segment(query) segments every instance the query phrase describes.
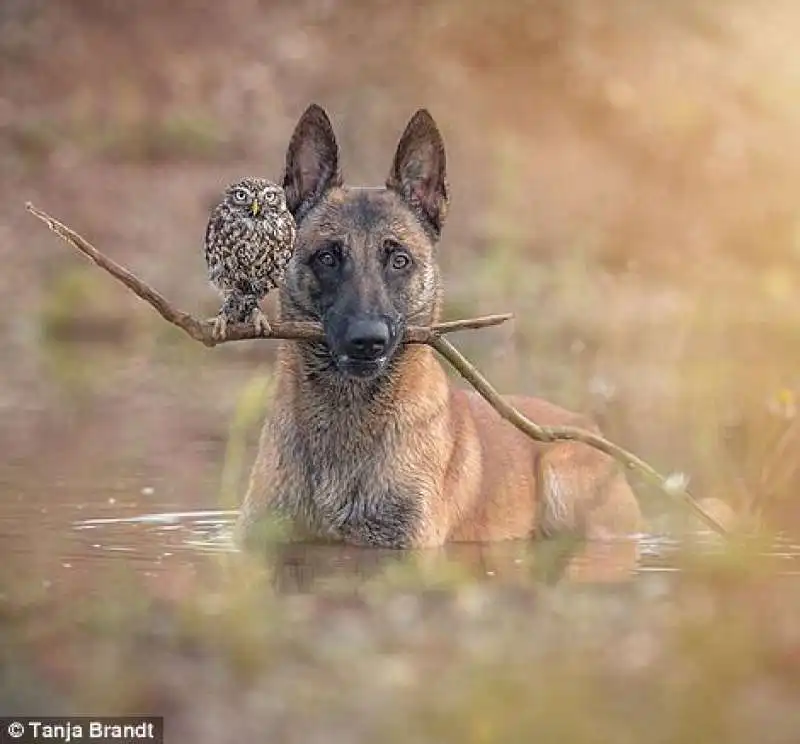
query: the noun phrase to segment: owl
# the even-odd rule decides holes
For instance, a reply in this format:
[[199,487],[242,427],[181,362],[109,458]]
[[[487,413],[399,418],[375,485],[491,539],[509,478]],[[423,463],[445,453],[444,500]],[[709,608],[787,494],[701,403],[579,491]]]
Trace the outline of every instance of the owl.
[[224,302],[214,321],[213,333],[216,338],[225,339],[228,323],[252,321],[259,333],[267,335],[271,332],[270,324],[258,303],[282,281],[287,264],[293,252],[296,228],[293,217],[287,208],[284,191],[280,186],[264,178],[249,177],[227,186],[220,203],[212,208],[205,236],[205,254],[210,283],[221,293]]

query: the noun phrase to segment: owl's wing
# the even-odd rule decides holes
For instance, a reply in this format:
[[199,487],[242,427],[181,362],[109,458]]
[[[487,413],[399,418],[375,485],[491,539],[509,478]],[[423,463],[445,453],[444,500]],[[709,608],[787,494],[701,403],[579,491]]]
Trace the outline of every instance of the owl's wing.
[[213,215],[208,222],[205,233],[205,255],[207,262],[211,259],[216,241],[217,228],[216,227],[216,220]]
[[286,212],[278,216],[275,222],[276,235],[277,241],[283,250],[293,251],[295,238],[296,229],[294,220],[290,213]]
[[206,229],[205,238],[205,258],[208,270],[209,278],[214,284],[220,279],[224,272],[224,253],[222,249],[222,237],[219,222],[219,216],[215,211],[210,218]]

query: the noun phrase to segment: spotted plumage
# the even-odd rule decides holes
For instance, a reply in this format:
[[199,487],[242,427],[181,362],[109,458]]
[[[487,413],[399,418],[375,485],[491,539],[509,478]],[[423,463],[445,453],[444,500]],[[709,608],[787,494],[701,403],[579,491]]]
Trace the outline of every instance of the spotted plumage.
[[210,281],[223,297],[223,304],[214,322],[214,333],[217,338],[225,338],[228,323],[239,323],[251,320],[260,333],[268,335],[271,331],[269,322],[259,306],[259,301],[282,282],[286,266],[293,252],[295,236],[295,222],[287,207],[283,188],[266,179],[249,177],[227,186],[220,203],[212,209],[205,235],[205,253]]

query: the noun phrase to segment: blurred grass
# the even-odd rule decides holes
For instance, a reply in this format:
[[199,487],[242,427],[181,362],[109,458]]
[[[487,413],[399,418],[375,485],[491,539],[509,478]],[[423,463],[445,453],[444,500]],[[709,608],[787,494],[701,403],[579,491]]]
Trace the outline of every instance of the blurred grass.
[[70,121],[60,125],[49,119],[44,120],[28,119],[7,127],[3,133],[12,149],[33,166],[45,165],[49,158],[64,148],[76,150],[86,155],[114,162],[127,162],[152,165],[168,163],[218,161],[238,156],[236,145],[230,140],[219,122],[202,115],[189,112],[179,112],[157,118],[143,117],[139,120],[127,121],[105,121],[98,119]]
[[72,260],[63,264],[42,287],[43,294],[40,309],[40,325],[44,342],[68,339],[81,329],[83,338],[96,334],[111,340],[121,340],[130,321],[120,310],[118,290],[95,267]]
[[[265,565],[240,555],[224,556],[181,597],[153,599],[130,581],[94,587],[80,608],[54,612],[45,598],[22,603],[6,592],[0,605],[1,649],[15,648],[21,685],[29,675],[52,684],[66,711],[92,709],[114,714],[142,712],[168,713],[171,728],[196,741],[218,741],[207,727],[214,721],[235,741],[257,726],[268,738],[290,726],[289,741],[307,741],[323,734],[344,741],[372,741],[377,730],[388,741],[502,742],[540,739],[582,744],[649,740],[667,744],[701,741],[735,744],[759,740],[767,726],[770,742],[792,744],[798,714],[792,702],[800,680],[796,663],[797,587],[781,581],[757,550],[733,546],[712,557],[688,556],[667,592],[652,585],[589,590],[566,586],[514,588],[460,579],[445,565],[438,580],[428,568],[423,583],[401,580],[394,564],[373,579],[372,588],[357,595],[343,587],[317,591],[315,596],[280,597],[271,590]],[[230,701],[249,699],[246,716]]]
[[266,375],[260,375],[252,378],[244,387],[239,395],[229,430],[222,469],[220,495],[220,507],[224,509],[237,509],[246,489],[250,468],[252,464],[246,456],[253,453],[247,445],[257,438],[269,409],[268,403],[274,391],[274,377]]

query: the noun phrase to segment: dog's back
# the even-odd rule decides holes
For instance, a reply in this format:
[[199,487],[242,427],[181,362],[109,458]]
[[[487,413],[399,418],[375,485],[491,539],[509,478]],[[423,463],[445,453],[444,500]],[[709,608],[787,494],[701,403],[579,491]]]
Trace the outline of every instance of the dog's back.
[[[449,540],[489,541],[574,530],[596,537],[637,531],[640,515],[634,495],[610,458],[582,444],[537,444],[502,419],[479,395],[452,388],[431,347],[400,343],[406,325],[429,325],[440,317],[441,285],[435,252],[449,202],[443,141],[430,115],[421,110],[413,117],[401,138],[385,189],[358,189],[343,186],[335,137],[325,112],[312,105],[299,121],[288,149],[284,184],[288,205],[297,222],[297,242],[281,293],[281,317],[322,322],[326,343],[282,342],[275,406],[265,426],[239,524],[246,529],[264,515],[287,516],[300,534],[374,546],[403,547],[441,544]],[[539,399],[512,399],[515,406],[537,423],[594,426],[577,415]]]
[[[533,441],[515,427],[502,420],[494,409],[477,393],[458,390],[453,392],[453,409],[463,411],[462,418],[471,421],[475,436],[480,444],[482,469],[479,489],[474,498],[474,516],[463,521],[454,532],[454,538],[462,540],[488,540],[521,537],[531,533],[532,525],[538,534],[549,535],[568,530],[599,538],[635,532],[639,527],[640,514],[637,501],[615,462],[595,449],[576,443],[543,444]],[[510,396],[506,399],[526,417],[542,426],[576,426],[597,432],[594,422],[542,399]]]

